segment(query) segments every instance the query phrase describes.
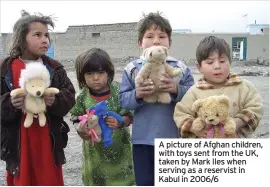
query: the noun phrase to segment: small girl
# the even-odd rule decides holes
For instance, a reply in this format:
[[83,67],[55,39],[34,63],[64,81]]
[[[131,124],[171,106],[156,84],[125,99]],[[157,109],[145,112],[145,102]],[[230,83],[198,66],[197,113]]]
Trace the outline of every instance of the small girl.
[[78,133],[83,140],[83,156],[84,158],[82,168],[82,180],[85,185],[93,186],[97,185],[98,186],[131,186],[135,184],[134,179],[131,150],[130,135],[128,127],[131,123],[132,117],[132,113],[121,108],[118,101],[119,83],[113,82],[114,76],[114,67],[108,54],[104,50],[97,48],[93,48],[78,56],[76,60],[76,71],[79,87],[81,91],[76,100],[76,105],[71,109],[72,118],[74,119],[79,116],[85,114],[86,109],[103,100],[107,100],[109,110],[119,114],[124,118],[124,124],[120,124],[114,117],[107,117],[105,120],[109,127],[114,129],[113,138],[113,144],[108,147],[104,147],[103,142],[95,142],[93,146],[87,133],[79,132]]
[[[15,24],[13,30],[13,41],[10,56],[5,59],[1,64],[1,127],[1,159],[6,162],[7,176],[7,185],[25,186],[64,186],[63,179],[62,166],[66,161],[64,153],[64,149],[67,145],[69,128],[63,119],[75,103],[75,90],[62,65],[58,62],[46,56],[45,55],[49,47],[50,43],[48,28],[49,24],[53,29],[54,23],[50,17],[41,15],[31,15],[23,10],[22,16]],[[57,95],[47,94],[43,96],[47,107],[46,116],[46,123],[44,127],[40,127],[38,118],[34,118],[33,122],[29,128],[24,127],[25,114],[22,109],[24,104],[25,93],[14,97],[9,96],[11,91],[19,87],[19,79],[21,71],[28,62],[42,63],[46,66],[50,73],[51,81],[51,87],[57,87],[60,91]]]

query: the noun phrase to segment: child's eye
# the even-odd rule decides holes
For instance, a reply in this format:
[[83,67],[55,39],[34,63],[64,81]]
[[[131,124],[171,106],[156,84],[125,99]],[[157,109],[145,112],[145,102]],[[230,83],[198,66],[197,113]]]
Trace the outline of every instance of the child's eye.
[[104,72],[106,71],[100,71],[97,73],[102,74],[106,73]]
[[154,38],[151,36],[146,36],[146,38]]
[[224,63],[226,61],[220,61],[220,63]]

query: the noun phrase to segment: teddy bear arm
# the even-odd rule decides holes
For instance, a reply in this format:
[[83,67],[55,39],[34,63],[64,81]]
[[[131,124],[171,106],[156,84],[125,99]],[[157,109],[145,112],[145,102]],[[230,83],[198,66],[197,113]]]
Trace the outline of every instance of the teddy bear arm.
[[51,94],[55,94],[59,93],[59,89],[55,88],[46,88],[44,92],[44,93],[48,94],[53,93]]
[[193,122],[191,128],[192,131],[196,131],[197,132],[201,131],[204,127],[205,125],[202,120],[201,118],[196,118]]
[[19,88],[12,90],[10,94],[12,98],[13,97],[16,96],[20,94],[24,94],[22,93],[26,94],[28,92],[23,88]]
[[143,64],[145,65],[143,66],[138,74],[144,81],[148,76],[149,78],[149,76],[151,72],[152,67],[150,63],[145,63],[147,64]]
[[235,134],[236,128],[236,124],[232,118],[227,118],[225,122],[224,129],[226,134],[230,135],[231,134]]
[[181,74],[181,69],[179,68],[175,68],[166,63],[165,64],[166,72],[171,76],[173,77]]

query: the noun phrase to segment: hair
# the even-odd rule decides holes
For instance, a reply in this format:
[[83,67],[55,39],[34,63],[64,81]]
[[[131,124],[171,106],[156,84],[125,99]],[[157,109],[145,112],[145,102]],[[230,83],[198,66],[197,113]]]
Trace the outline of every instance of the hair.
[[103,71],[107,72],[108,76],[108,84],[111,84],[114,78],[114,74],[115,74],[114,70],[114,66],[110,57],[107,52],[99,48],[93,48],[79,55],[76,59],[75,64],[77,79],[79,86],[80,89],[84,88],[82,87],[87,87],[86,82],[84,76],[85,73],[92,72],[96,72]]
[[[29,25],[34,22],[38,22],[43,24],[47,26],[50,25],[53,29],[55,25],[52,19],[53,18],[49,16],[45,16],[40,13],[34,14],[36,15],[31,15],[27,12],[23,10],[21,12],[21,18],[17,20],[15,24],[14,23],[13,31],[11,47],[10,52],[10,56],[15,58],[22,55],[26,46],[26,37],[29,31]],[[49,36],[49,41],[51,42],[50,38]]]
[[201,40],[196,50],[196,58],[199,65],[201,65],[201,63],[202,61],[207,59],[211,54],[212,53],[217,51],[219,54],[220,55],[224,54],[228,57],[230,64],[231,62],[231,53],[229,44],[223,39],[218,37],[212,36],[208,36]]
[[144,18],[139,21],[138,24],[138,40],[139,42],[143,40],[142,39],[146,31],[151,28],[158,29],[159,29],[163,32],[166,32],[168,36],[170,44],[171,44],[171,39],[172,29],[169,20],[161,16],[161,13],[157,12],[158,13],[152,13],[152,12],[147,15],[143,14],[143,16]]

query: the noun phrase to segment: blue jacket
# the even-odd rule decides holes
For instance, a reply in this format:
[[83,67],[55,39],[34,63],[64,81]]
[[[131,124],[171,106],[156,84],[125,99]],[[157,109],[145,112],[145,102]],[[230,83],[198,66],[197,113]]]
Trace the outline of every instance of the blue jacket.
[[189,68],[182,62],[170,57],[167,58],[167,63],[174,67],[178,67],[183,69],[184,73],[182,78],[178,77],[174,78],[178,83],[178,95],[171,95],[172,100],[170,104],[163,104],[159,103],[155,104],[147,103],[142,100],[137,101],[135,97],[136,93],[134,80],[139,70],[141,69],[143,62],[142,58],[133,61],[128,64],[125,68],[123,73],[119,96],[120,105],[124,108],[130,110],[134,110],[134,113],[132,127],[132,143],[135,144],[154,145],[155,138],[179,138],[179,135],[177,127],[173,119],[174,110],[176,103],[180,101],[189,88],[194,84],[194,79]]

